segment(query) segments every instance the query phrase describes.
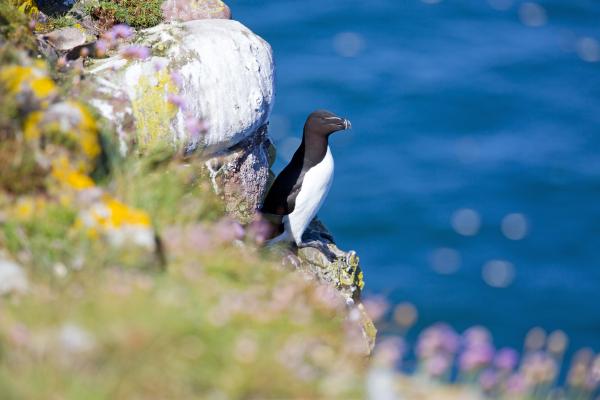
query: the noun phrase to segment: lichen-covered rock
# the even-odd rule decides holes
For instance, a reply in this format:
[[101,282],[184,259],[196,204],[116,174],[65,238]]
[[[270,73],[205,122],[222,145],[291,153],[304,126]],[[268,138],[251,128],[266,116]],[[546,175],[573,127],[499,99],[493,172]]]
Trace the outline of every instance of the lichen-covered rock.
[[319,280],[336,287],[346,300],[347,304],[354,309],[354,313],[362,329],[363,335],[370,352],[374,348],[377,331],[371,319],[360,302],[361,293],[365,284],[359,258],[354,250],[346,252],[338,248],[331,233],[326,228],[321,221],[315,218],[309,226],[303,236],[304,240],[322,242],[335,257],[333,260],[320,249],[313,247],[305,247],[298,250],[296,266],[300,269],[314,276]]
[[345,252],[339,249],[335,243],[332,235],[327,229],[319,220],[315,219],[309,226],[303,237],[306,240],[322,242],[336,258],[331,261],[325,253],[319,249],[312,247],[306,247],[299,249],[298,254],[302,268],[309,271],[315,275],[321,280],[334,285],[342,292],[349,302],[357,302],[360,298],[361,292],[364,286],[363,275],[360,265],[360,260],[355,251]]
[[231,11],[229,7],[220,0],[168,0],[163,3],[162,8],[164,18],[168,21],[187,21],[205,19],[231,19]]
[[[254,134],[268,122],[274,98],[274,74],[272,54],[269,44],[238,22],[229,20],[197,20],[182,23],[162,24],[140,32],[136,44],[150,49],[151,56],[142,60],[132,60],[120,54],[92,63],[88,70],[98,92],[92,101],[102,114],[121,128],[121,137],[124,147],[131,149],[131,144],[142,150],[158,143],[169,143],[191,151],[199,148],[207,155],[228,149]],[[205,122],[202,132],[195,131],[189,122],[194,119]]]
[[44,62],[34,62],[29,65],[4,65],[0,70],[0,83],[5,91],[5,94],[13,97],[17,103],[24,105],[29,109],[34,109],[46,106],[58,96],[58,89],[46,71]]
[[214,157],[206,162],[213,184],[215,191],[224,199],[226,210],[229,214],[234,216],[243,223],[249,223],[262,202],[265,189],[269,184],[272,174],[270,170],[273,160],[272,144],[267,136],[267,127],[265,126],[255,135],[245,140],[226,153]]

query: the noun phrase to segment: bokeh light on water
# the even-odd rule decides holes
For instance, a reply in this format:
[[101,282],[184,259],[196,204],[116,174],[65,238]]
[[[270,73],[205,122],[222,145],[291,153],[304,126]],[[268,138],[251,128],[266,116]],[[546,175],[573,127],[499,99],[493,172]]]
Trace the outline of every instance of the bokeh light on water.
[[519,213],[513,213],[505,216],[502,221],[501,226],[502,233],[509,239],[517,241],[525,238],[528,232],[528,223],[525,216]]
[[486,263],[483,267],[482,273],[483,279],[489,286],[500,288],[508,287],[513,281],[515,276],[515,269],[512,263],[501,260],[493,260]]

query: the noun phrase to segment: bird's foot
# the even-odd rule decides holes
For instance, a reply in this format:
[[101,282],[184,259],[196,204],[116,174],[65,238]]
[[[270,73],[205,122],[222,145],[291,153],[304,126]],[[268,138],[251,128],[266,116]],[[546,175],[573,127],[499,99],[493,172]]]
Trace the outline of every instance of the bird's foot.
[[297,246],[299,249],[309,247],[315,248],[323,253],[328,259],[331,262],[335,261],[337,258],[336,254],[331,251],[328,246],[324,242],[316,240],[309,240],[311,241],[306,241],[299,244]]

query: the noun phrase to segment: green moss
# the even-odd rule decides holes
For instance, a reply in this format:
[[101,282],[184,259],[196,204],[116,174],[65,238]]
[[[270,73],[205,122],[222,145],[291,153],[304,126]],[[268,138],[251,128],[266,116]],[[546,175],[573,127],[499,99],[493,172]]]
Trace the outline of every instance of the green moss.
[[30,51],[36,50],[36,42],[34,37],[28,26],[29,20],[28,16],[26,15],[9,2],[4,1],[0,1],[0,63],[6,62],[6,59],[14,57],[12,54],[12,50],[17,47],[25,48]]
[[49,17],[45,27],[44,26],[44,31],[52,31],[52,30],[75,26],[79,22],[74,17],[68,14],[63,14],[65,15],[61,15]]
[[130,0],[101,0],[98,7],[92,10],[92,15],[98,19],[104,20],[110,24],[111,19],[115,23],[123,23],[138,28],[146,28],[154,26],[160,23],[163,19],[161,7],[163,0],[150,0],[146,1]]

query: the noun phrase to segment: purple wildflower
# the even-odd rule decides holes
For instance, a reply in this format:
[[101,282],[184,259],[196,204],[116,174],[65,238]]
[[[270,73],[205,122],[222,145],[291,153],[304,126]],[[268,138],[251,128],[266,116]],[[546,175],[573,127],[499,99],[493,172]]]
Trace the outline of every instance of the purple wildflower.
[[368,298],[363,301],[363,305],[365,306],[367,313],[375,322],[380,320],[385,314],[389,308],[389,304],[383,296],[375,296]]
[[118,40],[120,38],[127,39],[134,35],[134,29],[129,26],[125,24],[117,24],[112,27],[110,31],[111,32],[111,36]]
[[104,40],[112,45],[115,41],[116,40],[116,36],[114,32],[111,30],[105,32],[101,35],[101,39]]
[[136,45],[132,45],[122,50],[121,55],[125,58],[131,60],[137,59],[142,60],[146,59],[151,56],[149,47]]
[[101,57],[105,55],[110,47],[109,44],[106,40],[101,39],[95,42],[95,52],[97,57]]
[[168,64],[168,62],[167,60],[162,58],[157,58],[159,59],[154,60],[153,66],[155,71],[158,72],[165,68]]
[[519,374],[512,374],[508,379],[506,383],[506,389],[507,393],[511,395],[518,396],[525,394],[528,388],[527,382],[523,376]]
[[429,359],[426,363],[426,370],[429,375],[433,377],[440,377],[447,373],[451,365],[448,355],[441,354],[437,354]]
[[452,328],[444,324],[437,324],[428,328],[420,335],[417,347],[417,354],[422,358],[428,358],[438,353],[455,354],[458,348],[459,342],[458,336]]
[[487,329],[483,327],[479,326],[475,326],[466,330],[463,334],[463,339],[466,347],[472,346],[476,346],[482,344],[487,344],[491,342],[491,335]]
[[236,221],[228,219],[224,219],[216,224],[215,228],[215,232],[216,236],[221,243],[226,243],[231,242],[235,240],[240,240],[244,237],[245,233],[244,229],[240,223]]
[[484,344],[480,344],[469,347],[462,353],[459,359],[459,367],[461,371],[472,372],[488,365],[493,360],[494,354],[494,348],[489,344]]
[[181,96],[176,94],[169,94],[167,97],[168,101],[172,104],[183,110],[187,109],[186,108],[186,103],[185,99]]
[[202,133],[204,133],[209,129],[204,121],[193,116],[190,116],[186,118],[185,124],[188,131],[190,135],[190,137],[194,138],[198,137]]
[[258,213],[255,216],[248,229],[248,233],[250,238],[260,245],[264,244],[264,243],[275,235],[275,228],[274,224],[270,223],[262,214]]
[[493,370],[489,369],[483,372],[479,378],[479,383],[482,389],[487,392],[492,391],[497,384],[498,382],[498,376]]
[[498,351],[494,360],[494,364],[498,369],[506,371],[512,371],[516,366],[518,362],[519,357],[518,352],[513,349],[509,348],[503,348]]
[[172,71],[170,75],[171,79],[176,86],[181,89],[183,85],[183,77],[179,72],[175,71]]
[[382,340],[377,346],[375,350],[375,357],[377,362],[390,366],[394,366],[398,364],[402,359],[406,351],[406,345],[404,341],[401,337],[389,337]]

